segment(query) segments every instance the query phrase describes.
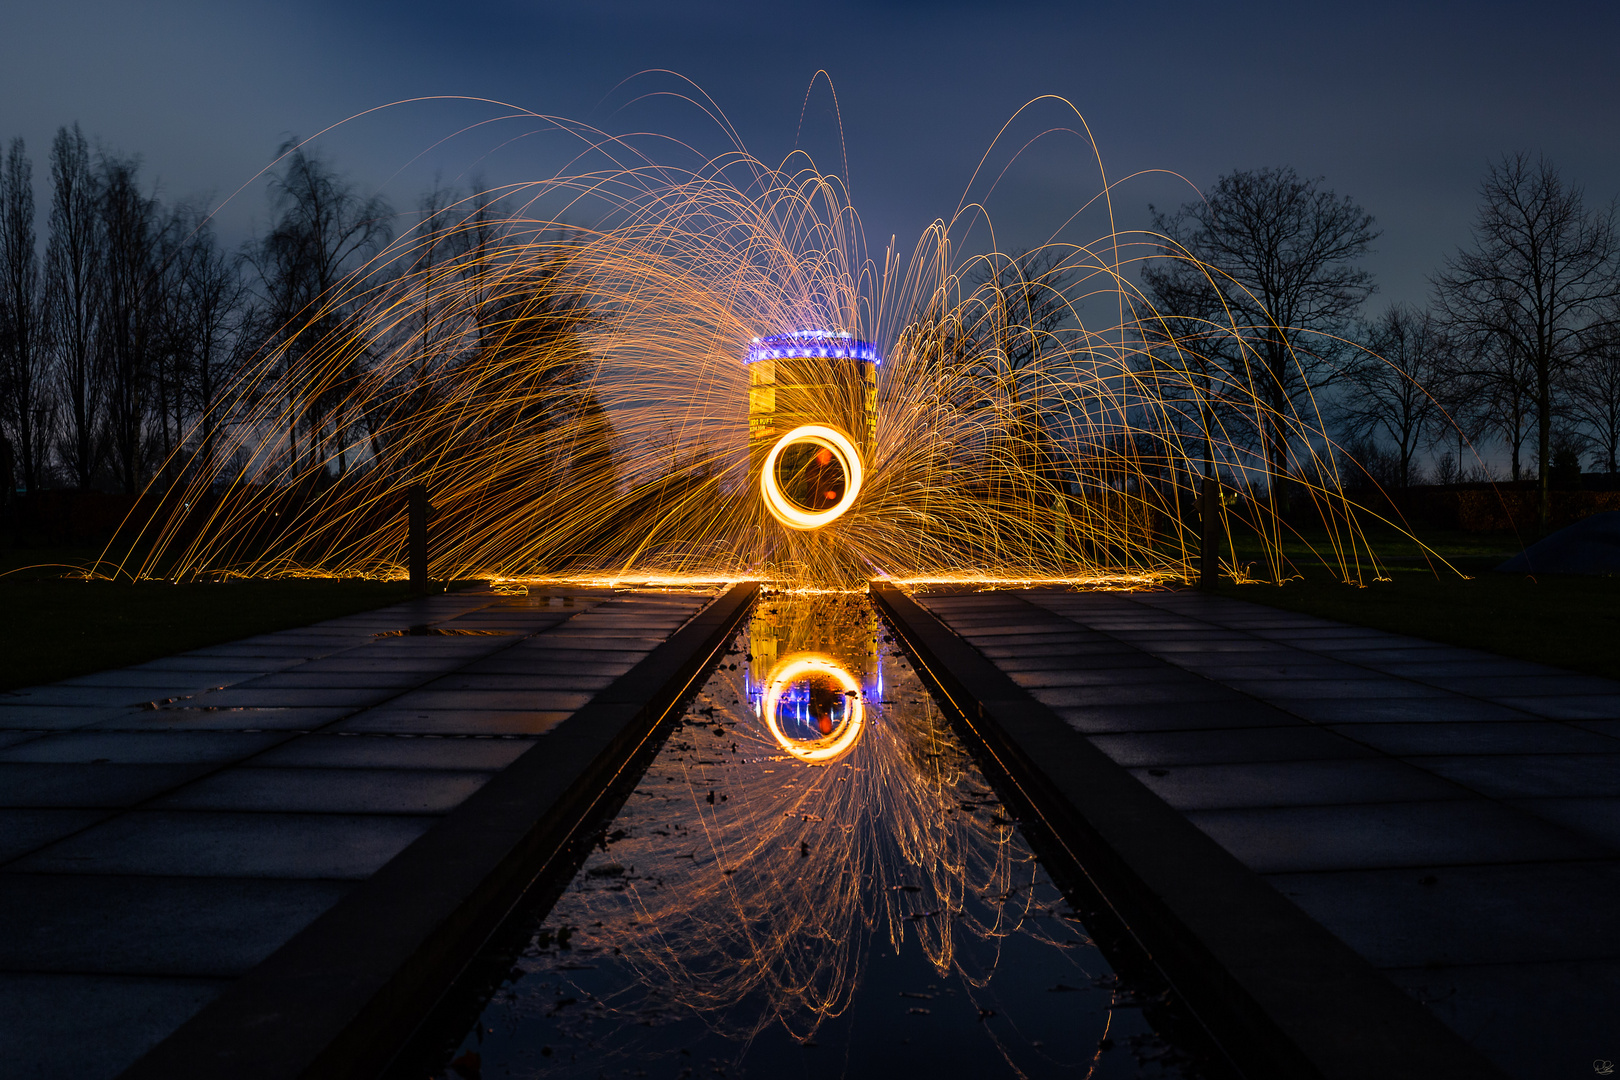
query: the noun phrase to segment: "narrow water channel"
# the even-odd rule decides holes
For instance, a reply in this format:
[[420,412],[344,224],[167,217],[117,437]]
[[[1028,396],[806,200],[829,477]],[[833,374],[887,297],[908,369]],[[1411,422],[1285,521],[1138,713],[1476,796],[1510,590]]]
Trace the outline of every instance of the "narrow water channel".
[[766,596],[567,886],[483,962],[505,976],[455,992],[430,1033],[393,1075],[468,1080],[497,1077],[1198,1076],[1190,1056],[1153,1030],[1142,994],[1116,975],[1080,919],[863,597]]

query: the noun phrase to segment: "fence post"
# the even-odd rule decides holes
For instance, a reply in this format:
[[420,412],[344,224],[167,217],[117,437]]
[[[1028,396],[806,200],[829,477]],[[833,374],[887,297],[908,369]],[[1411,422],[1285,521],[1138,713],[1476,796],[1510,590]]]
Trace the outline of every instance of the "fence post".
[[1202,480],[1199,496],[1199,507],[1201,531],[1200,541],[1200,567],[1198,589],[1205,591],[1214,591],[1218,584],[1219,520],[1221,503],[1219,482],[1217,478],[1206,475]]
[[428,589],[428,518],[429,508],[426,485],[414,484],[407,488],[408,516],[408,564],[410,585],[413,593],[425,593]]

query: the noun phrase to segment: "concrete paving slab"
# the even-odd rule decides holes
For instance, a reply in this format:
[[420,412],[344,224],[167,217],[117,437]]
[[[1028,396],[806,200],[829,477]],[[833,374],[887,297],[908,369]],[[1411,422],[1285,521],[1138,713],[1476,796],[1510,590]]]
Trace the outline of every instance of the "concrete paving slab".
[[290,662],[314,658],[336,650],[292,645],[231,645],[214,646],[193,651],[189,656],[204,658],[238,660],[249,659],[278,660]]
[[1472,755],[1557,753],[1603,753],[1616,751],[1618,740],[1558,722],[1543,720],[1526,720],[1522,722],[1468,722],[1434,721],[1423,723],[1384,723],[1335,726],[1332,730],[1389,754],[1406,756],[1467,754]]
[[[566,764],[612,738],[620,723],[646,724],[648,686],[631,686],[610,672],[535,674],[531,666],[506,673],[461,671],[444,681],[466,683],[465,691],[417,690],[380,708],[357,711],[326,727],[184,789],[170,802],[264,807],[257,811],[144,809],[126,819],[168,819],[163,829],[132,837],[101,835],[97,858],[141,856],[145,874],[158,862],[196,859],[202,848],[212,861],[183,870],[188,874],[305,873],[281,866],[220,865],[222,849],[228,862],[274,861],[283,843],[277,835],[254,836],[253,820],[280,822],[303,837],[304,855],[336,846],[308,834],[307,822],[344,820],[374,830],[378,821],[421,822],[423,815],[340,814],[358,804],[371,811],[406,811],[455,805],[439,829],[430,829],[331,910],[234,985],[228,995],[164,1044],[176,1054],[208,1016],[233,1017],[193,1060],[225,1078],[242,1072],[220,1062],[257,1036],[266,1013],[256,997],[267,984],[286,989],[277,1012],[287,1030],[247,1053],[253,1068],[271,1074],[297,1075],[356,1019],[348,1000],[360,984],[387,996],[389,1017],[398,1012],[398,964],[378,964],[379,951],[398,956],[413,973],[420,964],[417,939],[402,940],[401,925],[420,923],[433,934],[460,933],[464,896],[443,883],[469,860],[468,852],[524,843],[538,820],[511,808],[571,791],[578,772]],[[572,714],[532,708],[536,699],[554,703],[565,695],[536,688],[563,678],[592,687],[576,696],[591,709],[591,721],[545,738],[556,744],[557,754],[536,756],[533,739],[400,737],[411,734],[337,734],[347,725],[476,728],[551,726]],[[671,665],[699,662],[722,645],[754,590],[744,587],[729,594],[725,612],[695,626],[689,642],[650,658],[644,679],[676,694],[690,673]],[[217,822],[226,837],[176,846],[170,841],[189,822]],[[501,650],[532,649],[532,660],[559,663],[536,639],[502,644]],[[283,1057],[295,1043],[304,1064],[278,1071],[264,1062]],[[597,638],[581,651],[618,664],[629,658],[623,649],[596,650]],[[337,1000],[313,1023],[306,1014],[311,997]],[[464,768],[471,759],[496,768],[510,762],[520,776]],[[151,1075],[197,1075],[194,1068],[152,1064]],[[466,706],[519,700],[528,707],[477,711]],[[329,975],[334,955],[349,965],[341,976]],[[334,812],[309,815],[293,808],[319,805]],[[681,617],[702,606],[709,597],[694,597]],[[455,825],[475,811],[480,828]],[[443,984],[434,976],[424,988],[436,997]],[[486,651],[464,656],[459,666],[489,657]],[[402,1033],[378,1042],[391,1053]],[[484,888],[481,870],[464,886]],[[455,708],[401,708],[426,702]],[[521,681],[527,690],[492,689]],[[456,786],[480,785],[470,798]],[[564,775],[545,772],[560,760]],[[612,621],[612,604],[596,617]],[[371,837],[362,852],[382,846]],[[246,1013],[228,1004],[240,998]]]
[[1365,661],[1375,656],[1391,659],[1411,660],[1419,657],[1438,660],[1444,658],[1478,658],[1481,653],[1435,642],[1393,634],[1379,634],[1360,639],[1308,639],[1287,643],[1304,650],[1339,658]]
[[[1372,1075],[1474,1078],[1496,1074],[1489,1064],[1376,973],[1373,968],[1196,828],[1187,817],[1167,805],[1087,741],[1063,731],[1089,710],[1068,709],[1066,718],[1054,716],[948,630],[931,622],[898,590],[877,587],[873,591],[927,671],[950,701],[967,701],[963,721],[1030,786],[1040,812],[1062,822],[1066,811],[1082,818],[1066,842],[1107,852],[1087,861],[1087,873],[1125,897],[1145,893],[1155,899],[1127,915],[1141,940],[1159,940],[1155,953],[1190,986],[1197,985],[1205,959],[1180,967],[1175,935],[1193,934],[1233,981],[1201,998],[1201,1009],[1219,1012],[1223,1002],[1252,1000],[1280,1029],[1254,1039],[1253,1048],[1299,1047],[1310,1063],[1273,1061],[1256,1067],[1262,1075],[1303,1075],[1315,1071],[1349,1080]],[[1138,726],[1145,710],[1185,711],[1163,705],[1116,706],[1126,727]],[[1071,594],[1078,605],[1135,603],[1135,597]],[[1286,717],[1277,709],[1250,698],[1242,704],[1263,716]],[[1175,929],[1158,938],[1167,906]],[[1271,730],[1307,727],[1295,718],[1287,718]],[[1088,625],[1102,620],[1078,614]]]
[[1010,674],[1017,672],[1042,672],[1085,669],[1117,670],[1131,668],[1163,669],[1163,662],[1144,652],[1115,644],[1107,649],[1083,654],[1030,656],[1016,655],[997,659],[997,666]]
[[1585,720],[1620,719],[1620,694],[1595,694],[1591,695],[1548,696],[1504,696],[1498,699],[1500,703],[1535,715],[1558,719],[1580,719]]
[[613,678],[623,674],[633,667],[639,654],[625,654],[624,659],[608,660],[553,661],[541,658],[546,654],[535,655],[527,653],[518,655],[507,652],[490,658],[477,661],[459,669],[466,674],[518,674],[538,676],[604,676]]
[[1467,791],[1402,762],[1379,758],[1227,763],[1132,769],[1132,774],[1172,806],[1187,811],[1236,807],[1297,807],[1466,798]]
[[255,677],[233,685],[232,689],[250,691],[278,689],[319,690],[352,689],[403,689],[420,684],[432,672],[423,672],[420,665],[402,665],[393,671],[306,671],[306,664],[289,671]]
[[1445,965],[1561,961],[1603,958],[1620,960],[1620,925],[1610,906],[1592,903],[1592,897],[1620,895],[1620,865],[1608,861],[1407,868],[1268,875],[1273,885],[1379,967],[1424,967]]
[[64,730],[86,727],[114,716],[124,716],[131,709],[81,706],[70,704],[0,704],[0,730]]
[[1186,817],[1256,872],[1263,873],[1593,859],[1611,855],[1607,848],[1501,805],[1472,800],[1440,801],[1262,809],[1221,809],[1188,811]]
[[1044,622],[1037,618],[1024,618],[1012,622],[962,620],[953,622],[953,627],[961,636],[975,643],[994,644],[993,638],[1014,637],[1042,633],[1065,633],[1072,638],[1089,638],[1095,641],[1106,640],[1105,635],[1096,633],[1088,634],[1078,631],[1072,624],[1055,619]]
[[67,686],[58,684],[6,692],[0,698],[8,706],[64,706],[78,708],[111,708],[136,706],[156,696],[143,688],[91,686]]
[[239,708],[265,709],[270,708],[340,708],[357,709],[379,703],[399,693],[398,687],[370,688],[353,686],[321,689],[295,689],[280,687],[264,689],[248,688],[234,688],[200,694],[188,700],[186,704],[193,707],[222,709]]
[[1301,726],[1299,719],[1267,705],[1234,695],[1231,700],[1208,702],[1158,703],[1102,705],[1079,708],[1056,708],[1055,712],[1077,731],[1089,735],[1136,732],[1173,731],[1268,726]]
[[1450,697],[1444,690],[1418,683],[1384,677],[1372,677],[1356,679],[1222,679],[1223,683],[1237,690],[1266,700],[1283,701],[1297,700],[1345,702],[1349,700],[1440,699]]
[[1429,685],[1440,687],[1470,696],[1490,698],[1590,695],[1602,695],[1613,690],[1614,683],[1609,680],[1566,673],[1556,674],[1480,676],[1476,675],[1422,677],[1422,681]]
[[0,973],[0,1046],[4,1047],[9,1076],[21,1080],[110,1080],[220,993],[226,983],[216,980],[102,975],[29,973]]
[[89,726],[96,730],[143,731],[242,731],[313,730],[349,715],[355,710],[344,708],[298,708],[194,707],[180,705],[151,710],[119,713]]
[[333,726],[333,730],[339,732],[363,732],[458,735],[482,734],[499,735],[542,735],[573,714],[571,710],[518,709],[506,710],[480,709],[407,709],[389,708],[368,710]]
[[1300,718],[1321,724],[1338,725],[1386,723],[1459,722],[1482,723],[1499,721],[1522,723],[1530,719],[1525,712],[1503,705],[1447,696],[1374,699],[1370,697],[1347,700],[1321,700],[1304,697],[1286,699],[1286,709]]
[[1524,754],[1512,756],[1466,756],[1432,757],[1424,759],[1422,767],[1491,798],[1580,797],[1620,797],[1620,753],[1601,754]]
[[195,672],[216,675],[222,679],[244,673],[265,673],[286,668],[302,662],[295,658],[263,662],[234,660],[202,656],[186,653],[147,662],[120,670],[133,672],[138,671],[167,672]]
[[289,736],[279,733],[197,732],[125,732],[79,731],[44,735],[27,744],[0,752],[0,762],[42,762],[96,764],[162,764],[217,763],[239,760],[260,752],[285,740]]
[[1238,699],[1233,691],[1208,681],[1161,685],[1132,685],[1109,687],[1067,687],[1034,689],[1029,692],[1037,700],[1055,709],[1089,708],[1113,705],[1170,704],[1190,705],[1215,702],[1230,702]]
[[55,685],[64,686],[139,688],[136,697],[160,697],[178,693],[189,693],[201,688],[226,685],[231,682],[258,677],[263,673],[253,670],[222,673],[212,671],[185,673],[168,670],[149,670],[127,668],[95,673],[63,681]]
[[999,660],[1010,659],[1025,661],[1038,661],[1056,658],[1067,659],[1073,658],[1076,662],[1085,663],[1095,659],[1101,662],[1118,658],[1134,656],[1140,657],[1146,654],[1123,643],[1111,639],[1101,644],[1055,642],[1039,645],[1018,645],[1014,646],[986,645],[976,646],[982,654]]
[[1094,667],[1088,664],[1080,667],[1068,666],[1054,669],[1007,671],[1015,682],[1029,690],[1071,687],[1183,687],[1201,692],[1209,684],[1206,680],[1163,665],[1142,665],[1115,667]]
[[510,658],[514,661],[527,658],[559,663],[617,663],[629,660],[632,665],[646,654],[646,650],[638,648],[590,649],[561,648],[553,647],[550,643],[536,639],[530,639],[518,643],[490,660]]
[[480,637],[462,638],[436,637],[379,639],[364,647],[338,655],[347,658],[353,656],[404,659],[420,663],[443,663],[459,665],[502,648],[509,648],[516,642],[524,640],[514,635],[503,637]]
[[1586,798],[1542,798],[1514,800],[1511,805],[1608,847],[1615,851],[1620,851],[1620,799],[1609,797],[1590,797]]
[[1097,640],[1089,635],[1067,632],[1054,632],[1050,633],[1033,633],[998,635],[993,642],[982,642],[987,648],[1016,649],[1023,646],[1067,646],[1086,643],[1093,643]]
[[423,678],[436,671],[452,672],[463,665],[460,657],[433,661],[402,655],[376,655],[364,649],[341,655],[294,665],[280,670],[273,674],[307,676],[337,674],[420,674]]
[[1375,752],[1351,740],[1313,726],[1296,726],[1094,735],[1089,740],[1122,766],[1133,768],[1274,761],[1299,761],[1315,759],[1343,759],[1373,756]]
[[1378,670],[1408,678],[1422,679],[1453,677],[1460,678],[1510,676],[1548,676],[1567,677],[1568,673],[1546,665],[1502,657],[1493,657],[1489,659],[1465,659],[1437,661],[1427,659],[1384,661],[1375,665]]
[[159,810],[263,811],[374,814],[443,814],[456,807],[494,775],[490,771],[291,767],[276,768],[238,767],[202,779],[153,801],[149,808]]
[[477,692],[504,691],[521,691],[528,694],[563,692],[587,692],[603,689],[614,681],[615,676],[578,674],[565,675],[511,674],[481,671],[470,673],[459,673],[438,678],[424,687],[423,691],[473,691]]
[[[1240,636],[1212,636],[1196,639],[1185,637],[1168,638],[1133,642],[1133,646],[1155,656],[1169,656],[1182,653],[1191,654],[1262,654],[1268,657],[1295,659],[1299,656],[1298,652],[1278,643]],[[1256,662],[1245,657],[1234,662],[1251,663]]]
[[436,818],[387,815],[275,814],[167,811],[133,811],[113,818],[16,861],[8,868],[28,872],[358,880],[369,876],[433,824]]
[[107,818],[110,812],[103,810],[73,809],[0,809],[0,866],[56,841],[90,827]]
[[389,701],[389,710],[395,712],[453,710],[464,713],[473,713],[506,710],[560,712],[572,712],[583,706],[593,695],[587,692],[553,691],[451,690],[424,689],[409,692]]
[[1239,680],[1259,682],[1278,679],[1316,681],[1339,679],[1378,679],[1380,674],[1346,664],[1297,662],[1290,658],[1281,658],[1275,663],[1250,663],[1247,657],[1235,659],[1228,655],[1217,658],[1194,658],[1183,654],[1177,656],[1174,662],[1185,670],[1223,681]]
[[213,766],[194,764],[98,764],[18,762],[0,762],[0,808],[111,808],[132,806],[179,786],[208,770]]
[[61,972],[229,977],[249,969],[338,900],[353,886],[348,882],[218,878],[0,873],[0,925],[8,929],[0,938],[0,971]]
[[533,745],[533,738],[467,737],[463,738],[411,737],[334,733],[296,737],[254,759],[254,765],[261,767],[294,766],[473,770],[491,770],[505,767]]
[[1594,1077],[1594,1062],[1620,1060],[1614,1049],[1616,1029],[1614,1003],[1620,999],[1620,962],[1591,962],[1456,966],[1440,969],[1389,969],[1385,974],[1424,1003],[1467,1040],[1501,1063],[1512,1075],[1529,1078]]

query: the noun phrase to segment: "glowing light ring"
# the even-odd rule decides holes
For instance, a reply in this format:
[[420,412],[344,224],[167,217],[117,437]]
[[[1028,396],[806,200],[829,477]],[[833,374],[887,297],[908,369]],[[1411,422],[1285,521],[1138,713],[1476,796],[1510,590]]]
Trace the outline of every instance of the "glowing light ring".
[[[803,425],[788,432],[774,445],[765,459],[760,478],[762,494],[767,508],[777,520],[788,527],[800,530],[812,530],[826,525],[844,514],[854,502],[859,493],[864,478],[859,450],[843,432],[825,425]],[[789,499],[779,486],[776,475],[777,462],[783,450],[788,446],[797,443],[808,443],[828,449],[838,460],[843,470],[846,482],[844,495],[837,504],[825,510],[806,510]]]
[[[864,705],[859,682],[838,662],[822,654],[802,653],[784,658],[772,670],[767,679],[763,705],[764,718],[772,736],[784,750],[800,761],[817,764],[830,762],[846,754],[859,739],[864,725]],[[781,696],[793,682],[813,674],[828,676],[845,690],[846,712],[844,723],[839,731],[825,740],[803,741],[794,739],[783,732],[779,724],[777,711]]]
[[744,362],[751,364],[762,360],[806,358],[847,359],[882,364],[882,358],[875,344],[853,338],[849,333],[820,330],[810,330],[755,338],[748,349]]

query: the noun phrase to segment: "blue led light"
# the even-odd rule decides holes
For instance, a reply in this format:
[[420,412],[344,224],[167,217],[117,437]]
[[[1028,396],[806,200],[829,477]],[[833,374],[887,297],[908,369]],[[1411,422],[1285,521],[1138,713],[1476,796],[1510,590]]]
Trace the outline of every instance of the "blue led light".
[[745,357],[745,364],[767,359],[814,358],[847,359],[882,364],[882,359],[876,346],[872,343],[856,339],[849,333],[816,329],[754,338]]

